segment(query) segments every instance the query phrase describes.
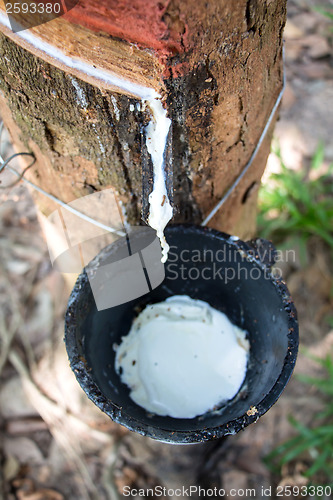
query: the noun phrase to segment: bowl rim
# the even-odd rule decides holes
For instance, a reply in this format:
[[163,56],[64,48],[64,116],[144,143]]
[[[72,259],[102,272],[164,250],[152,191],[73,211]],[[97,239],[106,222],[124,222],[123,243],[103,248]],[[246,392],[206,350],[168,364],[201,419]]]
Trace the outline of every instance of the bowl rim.
[[[298,336],[299,332],[296,309],[286,284],[281,278],[271,275],[271,281],[276,289],[288,318],[288,345],[282,369],[280,374],[270,391],[254,407],[250,407],[244,414],[223,425],[196,430],[179,430],[171,431],[138,420],[124,411],[122,407],[115,404],[103,394],[90,374],[86,361],[79,352],[76,340],[76,323],[75,319],[78,314],[78,296],[86,286],[91,286],[84,268],[77,280],[69,298],[68,305],[65,316],[65,344],[71,368],[79,384],[91,401],[115,422],[124,426],[129,430],[157,440],[171,444],[195,444],[235,434],[240,430],[255,422],[270,409],[278,399],[285,388],[292,374],[296,361],[298,349]],[[265,272],[270,268],[259,260],[258,256],[253,254],[253,247],[240,239],[215,229],[191,224],[173,224],[166,228],[166,235],[175,231],[184,230],[196,234],[212,236],[230,244],[239,250],[245,251],[247,255],[247,260],[260,267]]]

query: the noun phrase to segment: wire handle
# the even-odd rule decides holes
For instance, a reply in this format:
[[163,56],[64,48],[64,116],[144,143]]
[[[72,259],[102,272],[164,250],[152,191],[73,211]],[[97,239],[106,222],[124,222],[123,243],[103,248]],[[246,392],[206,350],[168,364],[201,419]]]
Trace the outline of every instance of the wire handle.
[[[121,231],[101,223],[60,200],[60,199],[47,192],[31,181],[25,178],[24,176],[27,170],[35,163],[36,159],[33,153],[23,152],[14,154],[6,160],[4,160],[1,154],[1,139],[3,128],[3,121],[0,126],[0,173],[6,168],[19,178],[8,186],[0,186],[1,189],[6,189],[12,187],[22,180],[23,181],[34,189],[76,216],[94,225],[111,233],[114,233],[123,238],[127,234],[125,231]],[[22,155],[33,157],[33,162],[20,173],[8,164],[15,158]]]
[[[105,225],[91,218],[87,215],[80,212],[44,190],[24,177],[27,170],[35,163],[36,159],[33,153],[23,152],[14,154],[6,160],[3,159],[1,155],[1,139],[3,128],[3,121],[0,126],[0,173],[7,167],[11,172],[18,176],[18,179],[8,186],[0,186],[1,189],[12,187],[22,180],[36,190],[75,215],[95,225],[112,233],[115,233],[122,237],[126,236],[126,232],[120,231]],[[284,45],[282,48],[283,72],[283,80],[282,87],[276,100],[262,132],[248,162],[233,183],[228,189],[221,199],[204,219],[201,224],[201,226],[206,226],[222,206],[243,178],[251,166],[261,146],[275,114],[281,102],[286,85],[285,66],[285,56]],[[33,159],[32,163],[20,173],[8,165],[15,157],[24,155],[31,156]]]

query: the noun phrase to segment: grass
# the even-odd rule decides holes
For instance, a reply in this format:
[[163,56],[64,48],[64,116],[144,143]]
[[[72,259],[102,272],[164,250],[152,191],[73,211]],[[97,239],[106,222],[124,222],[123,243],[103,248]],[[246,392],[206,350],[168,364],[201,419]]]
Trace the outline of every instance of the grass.
[[[267,183],[263,185],[259,193],[259,206],[258,225],[260,236],[273,240],[276,245],[282,247],[292,240],[296,239],[302,253],[307,254],[307,242],[310,237],[316,236],[326,243],[333,253],[333,164],[325,166],[323,145],[319,144],[308,168],[304,166],[298,171],[290,169],[285,165],[278,144],[273,151],[279,160],[280,166],[279,172],[271,175]],[[299,381],[316,388],[322,394],[324,403],[324,410],[316,414],[312,425],[308,427],[291,416],[289,419],[296,432],[295,436],[274,449],[265,459],[266,465],[275,473],[281,475],[282,467],[300,462],[306,466],[303,474],[311,484],[320,485],[324,484],[333,486],[333,357],[332,353],[324,359],[314,358],[324,370],[325,375],[321,378],[298,376]],[[333,325],[333,317],[330,313],[327,319],[328,323]]]
[[[314,7],[313,10],[321,14],[327,18],[331,21],[333,21],[333,8],[328,8],[331,10],[327,10],[327,8],[318,6],[319,7]],[[330,30],[333,31],[333,27],[331,26],[330,25]]]
[[325,241],[333,251],[333,164],[324,168],[324,148],[320,143],[312,159],[310,169],[303,168],[297,171],[288,168],[284,162],[278,145],[273,151],[280,161],[280,172],[271,174],[268,183],[263,186],[259,193],[259,203],[258,228],[262,237],[271,239],[277,243],[284,241],[289,237],[297,237],[304,247],[309,237],[314,235]]
[[284,465],[297,460],[303,461],[308,465],[306,471],[302,474],[309,480],[310,484],[322,484],[333,486],[333,359],[332,355],[327,355],[326,359],[313,358],[324,370],[325,374],[322,378],[318,378],[302,375],[298,375],[298,379],[304,383],[316,388],[324,397],[324,409],[316,414],[314,420],[319,424],[308,427],[297,421],[294,417],[290,417],[290,421],[297,432],[296,436],[277,447],[264,459],[266,464],[274,473],[281,473],[281,469]]

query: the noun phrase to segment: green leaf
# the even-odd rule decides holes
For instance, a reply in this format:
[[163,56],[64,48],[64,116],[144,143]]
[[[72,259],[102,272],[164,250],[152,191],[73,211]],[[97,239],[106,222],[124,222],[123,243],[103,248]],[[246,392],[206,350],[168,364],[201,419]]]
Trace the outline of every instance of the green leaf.
[[325,485],[333,481],[333,423],[333,404],[332,400],[333,388],[333,357],[329,354],[323,359],[309,354],[303,347],[302,351],[310,358],[317,362],[321,367],[325,369],[325,375],[321,378],[302,375],[297,376],[298,380],[316,387],[323,393],[325,397],[329,396],[328,400],[324,402],[325,406],[324,410],[316,413],[313,422],[317,422],[319,418],[325,418],[325,420],[320,420],[319,424],[308,427],[290,415],[289,420],[297,432],[296,436],[275,448],[267,457],[266,464],[275,472],[279,473],[281,466],[295,460],[301,455],[306,453],[307,459],[311,461],[309,468],[305,471],[304,476],[310,478],[315,485],[316,478],[320,478],[320,484],[324,479]]
[[324,158],[324,145],[323,141],[320,141],[312,158],[311,164],[311,168],[317,170],[323,164]]
[[[280,162],[280,172],[271,175],[267,184],[262,186],[259,195],[259,205],[260,211],[258,219],[262,237],[276,240],[285,238],[289,235],[303,236],[305,242],[310,236],[315,235],[323,240],[333,249],[333,184],[331,172],[333,172],[333,164],[329,165],[324,173],[315,179],[309,179],[305,168],[298,171],[288,168],[283,161],[279,144],[275,142],[272,148]],[[324,144],[320,142],[311,161],[311,169],[318,170],[324,163]],[[273,213],[279,214],[272,218]]]
[[282,455],[288,450],[299,444],[302,440],[300,436],[296,436],[296,437],[290,439],[284,443],[276,447],[273,451],[268,454],[265,458],[267,461],[271,462],[276,458],[281,455]]
[[319,454],[318,458],[315,460],[313,464],[304,474],[307,477],[311,477],[317,472],[322,470],[326,461],[331,455],[332,451],[328,448],[323,451],[323,453]]
[[306,440],[305,440],[297,446],[296,446],[290,451],[286,453],[280,461],[281,466],[287,463],[288,463],[297,457],[302,453],[309,450],[310,447],[314,448],[319,444],[321,444],[322,440],[322,438],[315,438],[317,439],[312,439],[310,443]]
[[315,7],[312,9],[320,13],[331,20],[333,20],[333,11],[326,10],[324,7]]
[[327,394],[332,395],[333,395],[333,383],[330,381],[325,380],[308,376],[297,374],[297,379],[306,384],[315,386],[321,391]]

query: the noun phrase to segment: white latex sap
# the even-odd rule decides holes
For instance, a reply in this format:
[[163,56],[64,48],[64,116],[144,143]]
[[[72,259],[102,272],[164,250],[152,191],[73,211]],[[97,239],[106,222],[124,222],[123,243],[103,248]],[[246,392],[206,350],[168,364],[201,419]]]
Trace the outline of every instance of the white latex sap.
[[[63,51],[49,43],[42,40],[30,30],[24,30],[15,35],[36,48],[42,53],[66,66],[71,70],[100,80],[102,87],[105,83],[119,90],[136,96],[141,99],[143,103],[148,105],[151,113],[151,119],[146,129],[146,144],[152,160],[154,175],[152,192],[149,197],[150,211],[148,221],[150,226],[155,229],[161,242],[162,252],[162,262],[166,262],[169,248],[164,236],[164,230],[172,215],[172,208],[169,201],[166,188],[163,156],[167,142],[168,133],[171,123],[161,101],[161,96],[152,88],[146,87],[105,70],[100,69],[89,63],[85,62],[78,57],[69,56]],[[11,30],[8,17],[0,11],[0,24]],[[101,153],[105,155],[105,149],[98,136],[97,136]],[[120,118],[119,109],[115,107],[116,120]],[[75,82],[75,88],[77,92],[81,92],[79,84]],[[113,105],[116,101],[111,96]]]
[[162,257],[161,261],[165,263],[167,259],[169,248],[164,235],[164,230],[167,224],[172,217],[173,211],[167,194],[164,163],[164,152],[166,147],[168,134],[171,124],[171,120],[167,117],[167,113],[159,99],[149,99],[149,105],[153,116],[146,129],[146,142],[148,151],[151,156],[154,172],[153,185],[153,189],[149,196],[149,203],[150,209],[148,221],[150,226],[155,229],[161,243],[162,251]]
[[241,388],[246,374],[249,346],[245,332],[231,323],[227,316],[213,308],[206,302],[192,299],[187,296],[173,296],[163,302],[147,306],[135,320],[128,335],[124,337],[117,350],[115,367],[122,380],[131,390],[130,396],[138,404],[150,412],[160,415],[166,415],[176,418],[192,418],[205,413],[221,403],[234,397]]

